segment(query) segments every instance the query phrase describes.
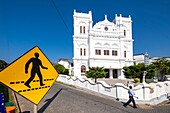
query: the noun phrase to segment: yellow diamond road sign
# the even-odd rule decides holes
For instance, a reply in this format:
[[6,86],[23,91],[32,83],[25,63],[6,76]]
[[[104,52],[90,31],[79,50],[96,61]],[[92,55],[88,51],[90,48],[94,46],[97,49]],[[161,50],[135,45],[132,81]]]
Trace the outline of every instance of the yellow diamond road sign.
[[6,68],[0,72],[0,82],[7,86],[16,92],[29,100],[35,104],[38,104],[48,91],[56,80],[58,76],[58,74],[56,70],[54,68],[51,63],[48,59],[39,48],[39,47],[36,46],[30,50],[12,63]]

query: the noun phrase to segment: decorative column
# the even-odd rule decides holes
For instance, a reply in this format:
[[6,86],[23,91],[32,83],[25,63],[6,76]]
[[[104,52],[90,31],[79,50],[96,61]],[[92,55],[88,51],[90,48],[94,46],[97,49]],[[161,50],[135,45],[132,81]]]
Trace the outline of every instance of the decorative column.
[[[147,87],[150,85],[146,84],[145,79],[145,77],[147,73],[147,71],[143,71],[143,80],[141,85],[144,87],[142,87],[143,89],[143,100],[146,100],[147,99],[149,94],[148,95]],[[147,51],[144,56],[144,63],[145,67],[149,65],[149,54],[148,56]]]
[[112,79],[113,79],[113,70],[111,69],[109,69],[109,78]]
[[145,77],[147,73],[147,71],[144,71],[143,74],[143,79],[142,83],[146,84],[144,83],[147,83],[145,81]]

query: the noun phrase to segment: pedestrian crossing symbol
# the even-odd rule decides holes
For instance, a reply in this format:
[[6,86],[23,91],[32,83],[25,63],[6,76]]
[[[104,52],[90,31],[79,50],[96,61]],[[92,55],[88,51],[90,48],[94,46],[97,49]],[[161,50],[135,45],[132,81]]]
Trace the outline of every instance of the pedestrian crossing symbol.
[[48,91],[56,80],[58,76],[58,74],[51,63],[45,55],[40,49],[40,48],[36,46],[30,50],[23,55],[12,63],[6,68],[0,72],[0,82],[7,86],[16,92],[29,100],[35,104],[38,104]]

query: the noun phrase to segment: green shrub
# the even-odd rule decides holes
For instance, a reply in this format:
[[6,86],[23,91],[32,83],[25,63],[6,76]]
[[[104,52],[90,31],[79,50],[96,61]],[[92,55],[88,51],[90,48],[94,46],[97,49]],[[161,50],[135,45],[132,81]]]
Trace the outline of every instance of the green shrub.
[[69,70],[67,69],[66,68],[63,74],[68,75],[69,75]]
[[134,82],[137,83],[141,82],[140,81],[140,79],[138,78],[134,78]]

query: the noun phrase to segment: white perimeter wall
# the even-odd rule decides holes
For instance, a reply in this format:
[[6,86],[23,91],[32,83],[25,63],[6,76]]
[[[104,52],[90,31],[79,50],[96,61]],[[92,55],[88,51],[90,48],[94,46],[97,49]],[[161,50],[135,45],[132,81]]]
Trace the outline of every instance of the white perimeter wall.
[[[107,84],[103,81],[99,81],[96,83],[95,83],[90,79],[84,79],[80,77],[70,77],[66,75],[59,75],[58,79],[57,77],[57,81],[58,81],[80,88],[94,92],[102,94],[107,96],[112,97],[121,101],[126,102],[129,97],[127,93],[129,88],[123,84],[122,83],[118,83],[113,86],[111,86]],[[148,104],[153,105],[158,104],[163,101],[168,100],[167,96],[170,96],[170,81],[166,81],[164,82],[160,82],[152,84],[140,84],[134,87],[133,88],[133,89],[135,93],[138,98],[139,99],[135,99],[136,103],[139,104]]]

